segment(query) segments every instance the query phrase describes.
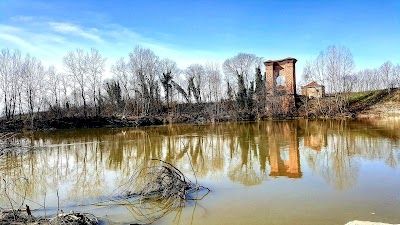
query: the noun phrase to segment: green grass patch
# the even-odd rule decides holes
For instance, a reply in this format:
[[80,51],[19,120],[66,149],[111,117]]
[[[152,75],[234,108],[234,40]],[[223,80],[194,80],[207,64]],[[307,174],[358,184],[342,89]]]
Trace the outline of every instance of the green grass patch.
[[349,101],[350,103],[361,102],[372,98],[370,97],[374,95],[374,91],[364,91],[366,92],[361,92],[351,93],[349,96]]
[[361,92],[351,93],[349,97],[349,102],[350,104],[359,103],[375,103],[379,101],[384,97],[387,95],[387,90],[377,90],[375,91],[369,91]]

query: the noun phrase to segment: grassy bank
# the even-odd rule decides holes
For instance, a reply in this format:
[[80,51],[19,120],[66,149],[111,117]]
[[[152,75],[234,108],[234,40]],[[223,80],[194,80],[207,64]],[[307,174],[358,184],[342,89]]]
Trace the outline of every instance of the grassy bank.
[[349,111],[354,113],[355,117],[360,118],[366,118],[387,117],[400,116],[400,89],[393,89],[389,91],[386,89],[384,90],[370,91],[364,92],[352,93],[349,97]]

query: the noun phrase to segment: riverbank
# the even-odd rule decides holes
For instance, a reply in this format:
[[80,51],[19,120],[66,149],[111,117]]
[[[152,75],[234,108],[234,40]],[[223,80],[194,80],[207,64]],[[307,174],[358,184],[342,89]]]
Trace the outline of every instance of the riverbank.
[[365,92],[357,93],[352,95],[350,101],[350,110],[354,111],[357,118],[381,118],[396,117],[400,117],[400,89],[392,89],[391,91],[384,90]]
[[[229,107],[222,105],[219,114],[209,112],[209,108],[214,107],[212,104],[191,104],[189,110],[179,114],[170,114],[166,113],[157,115],[147,116],[142,116],[108,117],[100,116],[82,117],[74,116],[54,118],[43,113],[33,120],[33,129],[31,121],[21,118],[10,120],[0,119],[0,132],[15,132],[27,130],[48,130],[71,129],[94,128],[100,128],[135,127],[181,123],[194,124],[203,124],[216,122],[237,121],[244,121],[242,120],[252,121],[258,118],[253,115],[245,115],[245,113],[238,112]],[[400,117],[400,89],[389,90],[383,90],[353,93],[348,96],[348,112],[337,114],[332,118],[355,118],[359,119]],[[312,110],[319,111],[321,110],[315,110],[316,98],[307,102],[300,102],[297,117],[292,115],[290,117],[283,115],[272,118],[265,116],[259,116],[259,119],[278,119],[315,118],[330,118],[325,115],[319,115],[319,113],[310,113]],[[305,104],[309,105],[309,113],[305,112]],[[320,101],[329,101],[329,97]],[[314,103],[314,110],[311,107]]]

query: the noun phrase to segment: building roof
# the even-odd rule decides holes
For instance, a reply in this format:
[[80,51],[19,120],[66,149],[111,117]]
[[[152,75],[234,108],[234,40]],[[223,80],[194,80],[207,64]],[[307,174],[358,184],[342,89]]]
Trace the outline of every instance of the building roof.
[[286,89],[286,87],[282,85],[278,85],[277,87],[276,85],[276,89]]
[[288,57],[283,59],[277,60],[268,60],[264,62],[264,64],[269,63],[281,62],[289,60],[294,60],[292,61],[297,62],[297,59],[290,57]]
[[308,84],[302,87],[305,87],[303,88],[314,87],[324,87],[324,86],[319,84],[314,81],[313,81]]

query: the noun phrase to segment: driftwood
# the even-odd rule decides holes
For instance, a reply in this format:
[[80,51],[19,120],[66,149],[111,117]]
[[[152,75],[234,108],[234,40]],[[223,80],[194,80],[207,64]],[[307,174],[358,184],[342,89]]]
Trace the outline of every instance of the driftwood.
[[126,207],[136,219],[138,224],[149,224],[172,212],[176,211],[176,219],[181,213],[183,208],[188,201],[195,201],[203,199],[211,190],[198,184],[196,180],[195,184],[178,169],[170,163],[157,159],[149,159],[146,163],[139,168],[130,178],[127,183],[117,189],[117,196],[113,201],[117,205],[122,205]]
[[98,219],[94,215],[86,213],[73,212],[64,214],[59,214],[53,218],[36,217],[29,215],[25,211],[17,210],[4,210],[0,212],[0,225],[98,225],[99,223]]
[[50,219],[48,224],[51,225],[95,225],[100,224],[98,220],[93,214],[76,212],[73,212],[64,214],[59,214],[54,218]]
[[[196,183],[194,183],[181,172],[181,171],[171,164],[162,160],[156,159],[149,159],[146,164],[137,170],[131,177],[127,183],[119,188],[119,196],[125,198],[138,197],[141,201],[148,200],[158,201],[163,200],[173,201],[180,200],[200,200],[211,190]],[[193,193],[197,193],[204,189],[206,193],[201,196],[192,196]]]
[[[116,190],[114,195],[110,197],[104,202],[98,202],[90,205],[111,207],[114,206],[123,206],[127,208],[135,219],[134,224],[149,224],[154,222],[166,215],[172,212],[176,211],[176,217],[180,216],[181,211],[187,202],[201,200],[209,193],[209,189],[200,185],[196,182],[193,182],[178,169],[170,163],[157,159],[150,159],[146,163],[136,170],[127,182]],[[58,214],[52,218],[44,217],[34,217],[31,212],[28,205],[25,205],[25,193],[16,193],[16,186],[26,185],[28,181],[25,177],[8,182],[2,179],[0,196],[9,200],[8,208],[0,208],[0,225],[10,224],[15,225],[27,224],[32,225],[44,224],[45,225],[95,225],[99,224],[98,218],[91,214],[78,212],[64,213]],[[10,196],[19,196],[18,199],[14,199]]]

